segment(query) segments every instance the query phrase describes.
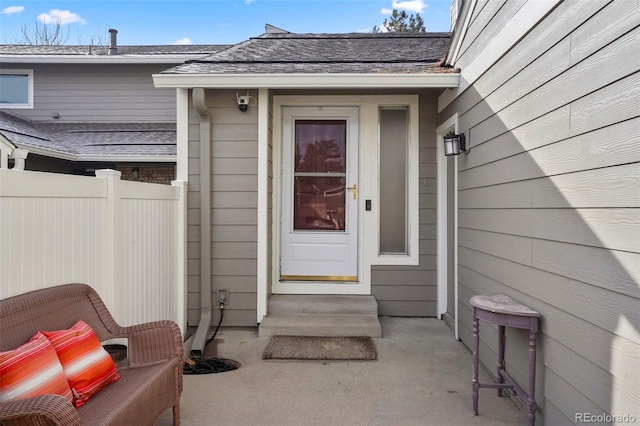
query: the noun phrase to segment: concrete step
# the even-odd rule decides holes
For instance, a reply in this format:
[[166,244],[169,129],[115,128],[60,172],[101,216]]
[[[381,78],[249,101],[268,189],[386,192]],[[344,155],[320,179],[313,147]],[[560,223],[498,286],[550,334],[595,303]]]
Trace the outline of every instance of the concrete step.
[[302,315],[280,315],[274,316],[270,315],[264,318],[259,328],[259,337],[268,337],[276,335],[311,336],[360,336],[381,337],[381,328],[379,320],[377,316],[367,315],[338,315],[316,314],[306,314]]
[[325,336],[362,336],[381,337],[381,329],[378,314],[377,302],[373,296],[311,295],[272,295],[268,302],[268,314],[260,324],[259,333],[261,337],[277,335]]
[[373,296],[339,295],[272,295],[268,301],[268,311],[269,315],[314,314],[333,314],[356,315],[369,315],[378,316],[378,310],[377,302]]

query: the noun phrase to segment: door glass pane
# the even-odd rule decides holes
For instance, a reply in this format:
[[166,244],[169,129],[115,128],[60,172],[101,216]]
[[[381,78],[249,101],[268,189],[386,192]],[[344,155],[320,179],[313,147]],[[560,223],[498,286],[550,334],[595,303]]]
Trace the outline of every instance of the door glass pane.
[[346,172],[346,120],[295,120],[295,172],[311,172],[316,173],[339,172]]
[[346,134],[347,126],[346,120],[295,120],[294,207],[294,230],[318,230],[327,231],[331,230],[344,231],[345,227]]
[[345,177],[313,177],[305,176],[303,177],[295,177],[294,186],[294,230],[345,230]]
[[379,253],[384,254],[407,254],[407,165],[408,133],[407,108],[381,108],[380,113],[380,168],[379,172],[380,176],[379,185],[380,206]]

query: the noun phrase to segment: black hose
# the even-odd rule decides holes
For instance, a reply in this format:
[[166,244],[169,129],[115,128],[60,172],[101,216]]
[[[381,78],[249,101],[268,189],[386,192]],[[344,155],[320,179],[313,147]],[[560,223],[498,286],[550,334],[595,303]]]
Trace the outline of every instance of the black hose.
[[[240,363],[233,360],[221,358],[216,358],[202,359],[196,356],[191,352],[191,359],[183,364],[183,374],[187,375],[192,374],[208,374],[217,373],[235,370],[240,367]],[[221,304],[220,309],[221,315],[215,331],[211,338],[206,341],[205,346],[214,340],[220,328],[224,315],[224,304]]]
[[220,304],[220,318],[217,326],[215,331],[211,338],[208,339],[205,344],[205,348],[211,341],[213,341],[217,334],[219,330],[224,317],[224,304]]

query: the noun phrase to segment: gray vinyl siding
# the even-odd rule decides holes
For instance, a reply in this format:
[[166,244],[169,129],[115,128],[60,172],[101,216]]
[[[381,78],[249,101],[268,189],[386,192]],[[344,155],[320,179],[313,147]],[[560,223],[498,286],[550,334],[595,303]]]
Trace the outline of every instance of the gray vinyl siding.
[[[225,310],[225,326],[256,326],[257,242],[257,108],[249,108],[248,113],[240,113],[235,102],[235,91],[216,91],[208,90],[207,99],[212,119],[212,260],[212,289],[229,288],[231,301]],[[415,316],[435,316],[437,295],[436,259],[436,157],[437,97],[442,89],[420,91],[420,182],[428,182],[420,185],[420,264],[416,266],[377,266],[372,269],[372,291],[378,302],[380,315]],[[199,156],[199,117],[191,107],[189,117],[189,127],[188,258],[188,319],[190,325],[197,325],[199,318],[200,297]],[[270,120],[269,169],[269,257],[268,264],[270,280],[273,264],[271,246],[273,221],[271,199],[273,188],[272,120]],[[270,93],[270,106],[273,94],[283,95],[289,92]],[[360,93],[337,91],[330,94]],[[390,93],[383,90],[374,94]],[[216,312],[213,321],[218,321]]]
[[[437,315],[437,230],[436,226],[437,198],[436,130],[438,117],[437,110],[437,97],[442,90],[433,89],[420,92],[419,107],[420,111],[419,136],[419,177],[420,181],[419,218],[419,266],[372,266],[372,292],[378,303],[379,315],[433,317]],[[427,185],[422,184],[426,181]]]
[[[212,298],[218,288],[229,290],[229,302],[225,307],[225,325],[236,326],[256,326],[257,287],[257,199],[258,183],[257,170],[258,126],[257,108],[250,108],[245,114],[238,110],[235,91],[208,90],[206,100],[211,117],[211,170],[212,244],[211,261]],[[198,325],[200,310],[200,211],[199,207],[200,175],[199,116],[191,107],[189,113],[189,181],[188,206],[188,325]],[[213,321],[217,322],[219,313],[218,306],[214,304],[214,316]],[[257,97],[257,92],[250,92],[252,96]]]
[[[32,69],[34,73],[34,109],[9,109],[11,113],[37,121],[66,122],[175,122],[176,112],[175,89],[156,89],[153,84],[152,75],[168,68],[171,64],[121,64],[12,64],[2,63],[2,69]],[[53,115],[60,115],[57,120]]]
[[[468,298],[480,293],[505,293],[541,313],[537,384],[538,418],[548,425],[575,424],[577,413],[633,415],[640,419],[640,389],[637,382],[640,365],[640,169],[640,55],[636,52],[640,42],[640,5],[639,1],[563,1],[505,54],[505,55],[440,113],[441,122],[458,112],[462,131],[470,131],[471,153],[459,156],[459,241],[460,335],[464,343],[471,347],[472,313]],[[456,66],[462,69],[481,58],[481,49],[525,2],[497,2],[479,3]],[[507,330],[507,368],[521,385],[526,386],[527,333]],[[493,372],[496,361],[497,329],[481,324],[481,361]],[[482,398],[495,398],[495,393],[481,390],[480,410],[482,414]]]

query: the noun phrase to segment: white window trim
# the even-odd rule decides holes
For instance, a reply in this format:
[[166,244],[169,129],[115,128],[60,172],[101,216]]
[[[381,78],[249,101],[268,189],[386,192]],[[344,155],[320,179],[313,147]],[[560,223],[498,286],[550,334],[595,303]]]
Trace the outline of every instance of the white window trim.
[[401,102],[387,103],[377,103],[375,112],[378,125],[376,160],[376,167],[375,176],[377,184],[376,193],[377,198],[373,204],[374,206],[379,205],[379,184],[380,154],[379,143],[379,110],[383,107],[408,107],[408,131],[407,198],[407,254],[384,254],[379,252],[380,243],[379,239],[380,221],[379,217],[380,209],[376,211],[376,220],[375,243],[373,247],[376,251],[373,265],[419,265],[419,144],[419,121],[418,96],[404,96]]
[[7,75],[28,75],[28,104],[4,104],[0,103],[0,109],[33,109],[34,105],[34,71],[31,69],[0,69],[0,74]]

